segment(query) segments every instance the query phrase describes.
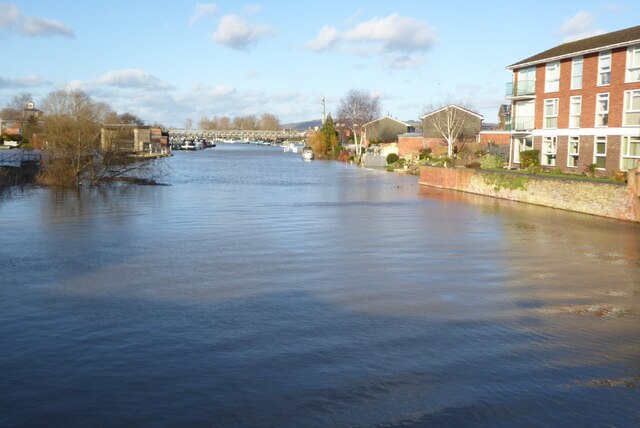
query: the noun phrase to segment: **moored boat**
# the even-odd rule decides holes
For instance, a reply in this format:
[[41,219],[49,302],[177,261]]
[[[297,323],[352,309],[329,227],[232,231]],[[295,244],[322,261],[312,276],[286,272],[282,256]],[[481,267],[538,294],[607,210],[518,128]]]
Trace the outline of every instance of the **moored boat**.
[[303,160],[313,160],[314,156],[313,149],[312,151],[311,147],[305,146],[302,150],[302,156]]

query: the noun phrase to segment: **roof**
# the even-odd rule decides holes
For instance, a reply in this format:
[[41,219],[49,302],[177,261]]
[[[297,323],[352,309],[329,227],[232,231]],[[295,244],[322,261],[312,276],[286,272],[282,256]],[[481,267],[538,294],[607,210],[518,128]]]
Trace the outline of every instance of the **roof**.
[[530,65],[573,56],[580,54],[585,54],[618,47],[622,47],[635,44],[640,42],[640,26],[636,26],[630,28],[565,43],[552,48],[510,65],[505,68],[510,69],[518,68],[525,65]]
[[444,110],[451,108],[456,108],[468,114],[474,115],[482,120],[484,120],[483,116],[477,113],[463,107],[453,104],[449,104],[451,105],[446,106],[425,114],[425,115],[421,116],[420,119],[424,119],[426,117],[437,113]]
[[406,123],[401,121],[390,116],[387,115],[380,118],[374,120],[363,125],[365,127],[373,123],[381,120],[387,118],[399,123],[405,126],[410,126]]

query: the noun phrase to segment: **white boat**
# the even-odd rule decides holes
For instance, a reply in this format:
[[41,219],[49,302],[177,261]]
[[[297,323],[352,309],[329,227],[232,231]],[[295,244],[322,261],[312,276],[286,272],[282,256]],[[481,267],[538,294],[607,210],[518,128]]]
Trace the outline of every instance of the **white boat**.
[[313,160],[314,156],[313,150],[309,147],[307,146],[302,149],[302,159],[305,160],[309,160],[307,161]]

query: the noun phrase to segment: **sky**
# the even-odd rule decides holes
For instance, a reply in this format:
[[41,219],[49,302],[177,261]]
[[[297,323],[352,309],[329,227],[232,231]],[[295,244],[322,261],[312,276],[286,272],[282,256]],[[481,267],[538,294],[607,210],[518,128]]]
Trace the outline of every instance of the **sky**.
[[471,2],[414,0],[376,1],[264,1],[260,2],[220,1],[209,3],[164,0],[148,1],[91,0],[24,1],[0,2],[0,107],[6,106],[14,96],[29,91],[37,105],[48,93],[58,90],[82,90],[98,101],[107,103],[119,113],[129,112],[151,123],[161,123],[168,127],[184,127],[189,118],[195,125],[202,117],[275,114],[283,124],[322,118],[324,97],[327,113],[334,113],[349,90],[358,88],[380,98],[383,113],[404,121],[416,120],[430,108],[451,101],[465,104],[484,116],[486,122],[496,122],[499,105],[505,102],[505,85],[511,78],[505,66],[567,41],[640,25],[640,1],[539,1],[519,4],[512,1]]

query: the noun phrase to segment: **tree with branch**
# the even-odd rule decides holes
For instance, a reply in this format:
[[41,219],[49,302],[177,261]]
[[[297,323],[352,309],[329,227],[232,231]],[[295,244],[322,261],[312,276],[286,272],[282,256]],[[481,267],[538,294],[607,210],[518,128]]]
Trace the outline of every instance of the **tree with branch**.
[[442,138],[446,142],[448,157],[451,158],[462,149],[467,142],[475,140],[475,136],[481,129],[481,122],[483,117],[469,108],[451,103],[447,103],[442,105],[425,107],[427,113],[421,117],[423,124],[424,135],[428,137]]
[[[124,177],[146,180],[153,169],[150,164],[151,159],[139,157],[133,152],[120,150],[115,144],[108,144],[106,148],[101,147],[101,127],[107,118],[115,116],[109,105],[95,101],[82,91],[56,91],[49,94],[43,101],[45,147],[43,151],[46,162],[39,178],[40,183],[64,187],[77,187],[83,184],[95,185]],[[130,116],[125,116],[124,120],[129,120]]]
[[339,122],[344,123],[353,135],[356,152],[356,160],[360,162],[362,154],[362,138],[363,128],[365,124],[379,117],[381,109],[380,99],[362,90],[352,89],[347,94],[341,101],[337,113]]

